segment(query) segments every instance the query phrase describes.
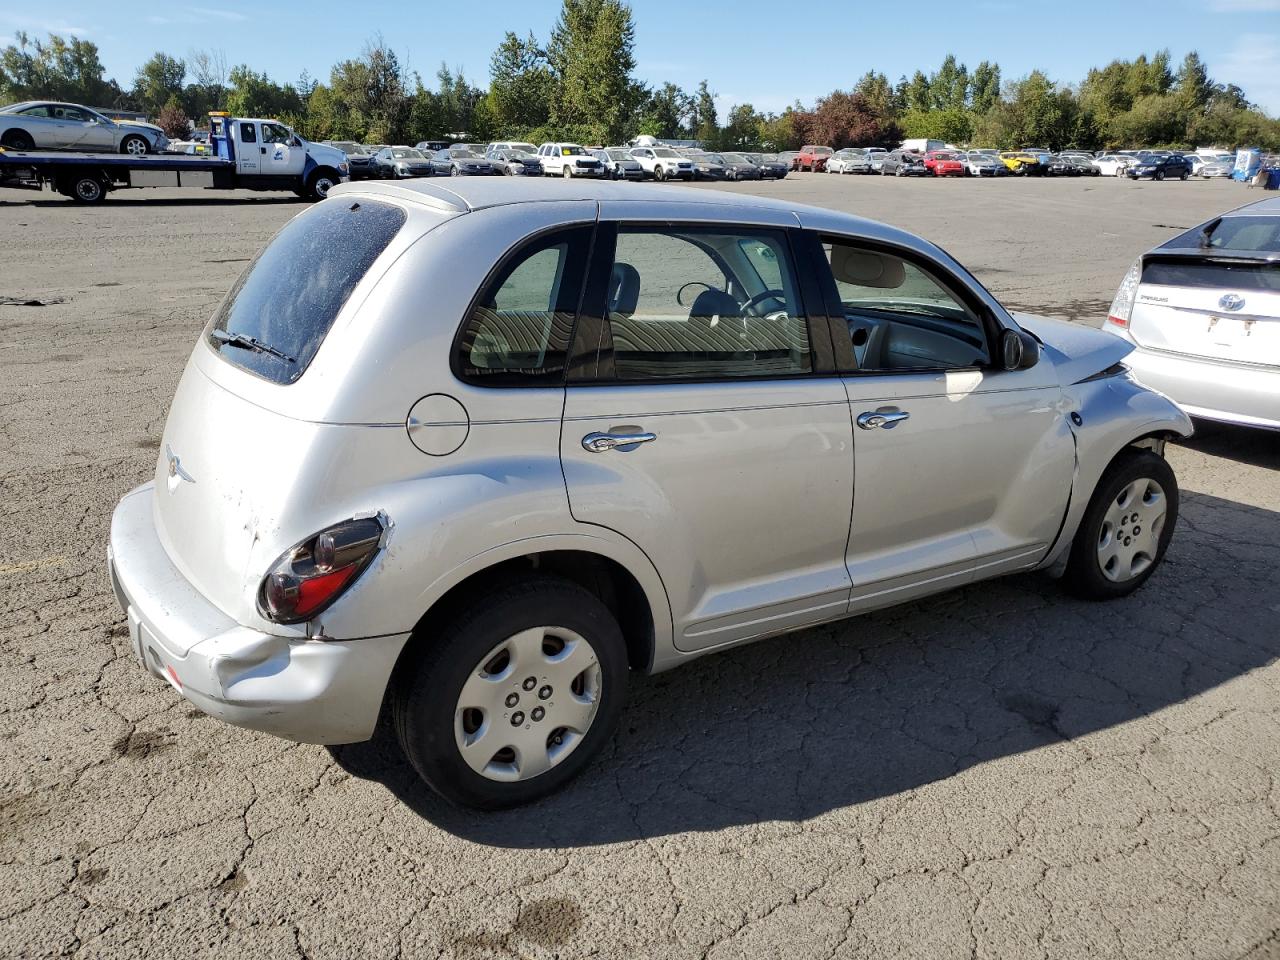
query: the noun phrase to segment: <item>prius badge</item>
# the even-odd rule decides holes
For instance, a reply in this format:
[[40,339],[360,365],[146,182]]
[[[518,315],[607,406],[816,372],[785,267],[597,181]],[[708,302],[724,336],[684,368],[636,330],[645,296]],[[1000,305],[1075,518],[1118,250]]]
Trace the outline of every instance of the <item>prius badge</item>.
[[170,446],[166,444],[165,451],[167,462],[167,485],[169,493],[172,494],[180,483],[184,481],[195,483],[195,479],[182,467],[179,457],[174,454]]
[[1231,293],[1221,297],[1218,302],[1219,307],[1225,311],[1237,311],[1243,308],[1245,301],[1243,297],[1237,294]]

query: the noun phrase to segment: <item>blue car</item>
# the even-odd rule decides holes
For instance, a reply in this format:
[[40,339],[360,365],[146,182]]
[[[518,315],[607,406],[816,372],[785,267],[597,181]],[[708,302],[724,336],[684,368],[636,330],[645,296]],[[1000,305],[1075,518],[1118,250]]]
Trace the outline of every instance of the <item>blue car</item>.
[[1154,180],[1163,180],[1171,178],[1186,180],[1192,175],[1192,164],[1185,156],[1178,154],[1169,154],[1160,156],[1140,157],[1138,161],[1124,170],[1124,175],[1134,180],[1148,177]]

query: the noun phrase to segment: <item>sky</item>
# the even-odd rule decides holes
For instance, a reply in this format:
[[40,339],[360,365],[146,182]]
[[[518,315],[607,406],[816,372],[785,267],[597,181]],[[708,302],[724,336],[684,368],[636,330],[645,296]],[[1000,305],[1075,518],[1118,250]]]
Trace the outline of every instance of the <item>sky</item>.
[[[913,4],[779,0],[631,0],[636,24],[637,77],[655,85],[669,80],[689,90],[707,78],[723,115],[736,102],[775,112],[798,99],[807,104],[836,88],[849,89],[868,68],[883,72],[893,81],[920,68],[931,73],[949,52],[972,69],[983,58],[999,62],[1006,81],[1041,67],[1057,82],[1078,83],[1089,68],[1169,47],[1176,64],[1188,50],[1198,50],[1215,80],[1235,83],[1270,114],[1280,116],[1280,0],[1163,0],[1154,4],[1091,0],[976,0],[941,2],[918,0]],[[245,63],[281,82],[293,81],[305,70],[323,81],[334,63],[358,55],[368,39],[379,33],[431,86],[441,61],[461,67],[472,83],[487,84],[489,56],[508,30],[545,39],[561,5],[553,0],[470,0],[413,4],[341,0],[201,0],[199,5],[118,0],[55,0],[47,5],[6,4],[0,11],[0,47],[8,44],[17,30],[40,36],[52,31],[96,42],[109,75],[128,87],[137,66],[158,49],[179,57],[198,49],[222,49],[230,65]]]

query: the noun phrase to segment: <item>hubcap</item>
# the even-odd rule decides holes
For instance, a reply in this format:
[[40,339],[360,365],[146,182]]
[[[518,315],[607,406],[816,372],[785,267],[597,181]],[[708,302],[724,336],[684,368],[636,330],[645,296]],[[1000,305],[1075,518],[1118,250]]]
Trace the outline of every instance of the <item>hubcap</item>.
[[1124,487],[1110,505],[1104,517],[1099,534],[1097,554],[1100,571],[1112,582],[1124,582],[1140,575],[1154,563],[1167,512],[1167,499],[1161,485],[1151,478],[1140,478]]
[[601,699],[602,673],[596,654],[587,639],[565,628],[545,626],[527,629],[497,644],[475,667],[461,691],[455,709],[455,741],[463,759],[474,772],[494,781],[515,782],[538,776],[564,760],[579,745],[592,724]]
[[132,155],[143,155],[146,151],[146,146],[144,142],[136,138],[129,140],[126,146],[127,152]]
[[80,198],[86,200],[96,200],[100,194],[102,188],[96,181],[89,179],[82,179],[76,183],[76,191]]
[[332,181],[326,177],[321,177],[316,180],[315,187],[316,193],[322,198],[326,197],[333,185]]

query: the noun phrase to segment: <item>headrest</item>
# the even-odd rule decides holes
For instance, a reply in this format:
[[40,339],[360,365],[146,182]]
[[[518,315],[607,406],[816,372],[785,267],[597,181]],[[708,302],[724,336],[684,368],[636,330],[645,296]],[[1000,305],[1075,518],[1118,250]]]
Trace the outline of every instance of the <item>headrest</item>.
[[861,286],[885,288],[898,288],[905,282],[905,269],[902,261],[896,257],[836,244],[832,246],[831,263],[833,274],[838,281]]

